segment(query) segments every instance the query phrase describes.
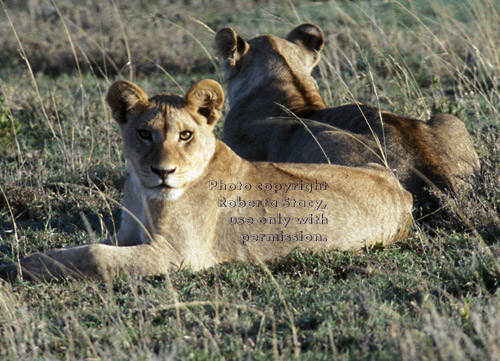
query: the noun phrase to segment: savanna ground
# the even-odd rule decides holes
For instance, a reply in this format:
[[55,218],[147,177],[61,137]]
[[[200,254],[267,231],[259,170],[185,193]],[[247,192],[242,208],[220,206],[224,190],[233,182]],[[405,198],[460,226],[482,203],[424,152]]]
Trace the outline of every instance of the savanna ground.
[[34,251],[103,239],[115,231],[119,220],[121,190],[126,173],[118,130],[103,100],[109,84],[116,79],[133,79],[151,94],[163,91],[183,92],[196,80],[208,77],[223,82],[222,70],[213,50],[214,31],[230,25],[246,38],[269,32],[284,36],[293,26],[309,20],[323,27],[327,41],[322,63],[314,73],[328,106],[358,101],[423,119],[440,110],[459,116],[467,125],[483,165],[472,192],[465,192],[451,201],[447,212],[418,222],[407,239],[391,247],[356,253],[329,252],[318,256],[298,252],[265,266],[229,263],[196,273],[186,270],[159,277],[136,280],[125,275],[110,284],[79,281],[46,284],[17,281],[13,286],[0,284],[0,360],[56,359],[131,360],[194,359],[421,360],[500,360],[500,222],[498,216],[500,209],[500,4],[494,0],[452,1],[374,0],[314,2],[229,0],[139,1],[0,0],[0,255],[1,264]]

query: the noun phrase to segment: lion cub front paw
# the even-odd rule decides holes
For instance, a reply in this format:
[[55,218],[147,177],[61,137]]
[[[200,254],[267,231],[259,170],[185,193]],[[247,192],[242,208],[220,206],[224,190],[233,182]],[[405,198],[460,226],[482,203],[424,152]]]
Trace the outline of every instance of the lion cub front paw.
[[35,253],[20,260],[20,264],[16,263],[5,264],[0,266],[0,278],[9,282],[14,282],[17,278],[22,277],[23,279],[39,281],[44,280],[49,280],[56,277],[64,276],[67,272],[65,272],[65,267],[46,254],[42,253]]

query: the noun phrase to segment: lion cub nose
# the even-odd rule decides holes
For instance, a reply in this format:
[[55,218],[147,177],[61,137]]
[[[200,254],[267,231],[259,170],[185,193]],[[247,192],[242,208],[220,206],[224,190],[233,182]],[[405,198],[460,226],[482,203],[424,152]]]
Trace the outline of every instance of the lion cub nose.
[[166,168],[162,167],[157,167],[151,166],[151,171],[156,174],[160,176],[161,179],[165,179],[168,175],[173,173],[176,171],[176,167],[170,167]]

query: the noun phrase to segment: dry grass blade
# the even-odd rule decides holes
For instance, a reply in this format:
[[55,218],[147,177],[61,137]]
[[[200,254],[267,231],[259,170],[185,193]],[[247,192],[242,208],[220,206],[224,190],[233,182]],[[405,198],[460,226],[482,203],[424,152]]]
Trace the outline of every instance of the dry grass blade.
[[134,65],[128,41],[128,37],[126,31],[120,12],[114,0],[110,0],[118,16],[120,26],[125,44],[126,53],[127,53],[128,62],[125,66],[129,66],[129,80],[133,81],[134,79],[134,69],[133,67]]
[[[18,229],[12,209],[6,194],[5,193],[3,188],[0,183],[0,190],[5,201],[7,205],[12,222],[13,227],[14,231],[15,244],[16,254],[16,262],[19,262],[20,258],[20,245],[19,238]],[[20,267],[19,272],[19,273],[22,279],[22,270]]]
[[3,1],[4,0],[0,0],[4,13],[9,23],[11,29],[13,33],[18,44],[22,59],[24,60],[29,72],[32,82],[37,94],[39,103],[44,117],[52,132],[55,138],[57,138],[48,115],[45,108],[44,104],[38,85],[37,81],[28,58],[21,41],[18,35],[14,25],[10,17]]

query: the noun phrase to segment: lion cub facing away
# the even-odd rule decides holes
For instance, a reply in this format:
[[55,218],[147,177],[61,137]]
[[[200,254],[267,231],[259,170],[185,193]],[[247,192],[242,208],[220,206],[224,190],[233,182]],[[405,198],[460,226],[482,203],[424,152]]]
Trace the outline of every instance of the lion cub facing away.
[[417,201],[426,201],[428,194],[423,188],[431,184],[443,189],[457,191],[468,183],[467,176],[473,175],[479,168],[478,158],[464,124],[457,118],[448,114],[437,114],[426,122],[401,116],[366,105],[352,104],[331,108],[326,107],[311,73],[319,61],[324,42],[322,30],[314,24],[302,24],[291,31],[284,39],[274,35],[262,35],[246,41],[230,28],[221,29],[216,36],[216,45],[219,55],[225,60],[229,101],[231,106],[224,125],[224,141],[241,156],[248,160],[302,163],[326,163],[328,158],[331,163],[352,166],[362,165],[371,162],[386,164],[393,170],[404,187],[411,192]]
[[[398,181],[379,166],[362,168],[322,165],[260,163],[243,160],[214,136],[212,130],[221,113],[224,97],[221,86],[213,80],[203,80],[193,86],[184,97],[168,93],[159,94],[149,99],[141,88],[127,81],[118,81],[110,87],[107,97],[114,118],[120,125],[129,174],[124,193],[122,222],[119,232],[104,244],[91,244],[33,254],[19,261],[24,275],[37,280],[70,276],[92,278],[112,277],[121,270],[133,275],[156,275],[184,266],[198,270],[229,260],[252,261],[267,260],[287,254],[296,247],[314,250],[330,249],[355,250],[378,243],[387,244],[405,237],[411,218],[412,196],[400,187]],[[0,276],[11,279],[17,276],[18,266],[14,263],[0,267]]]

